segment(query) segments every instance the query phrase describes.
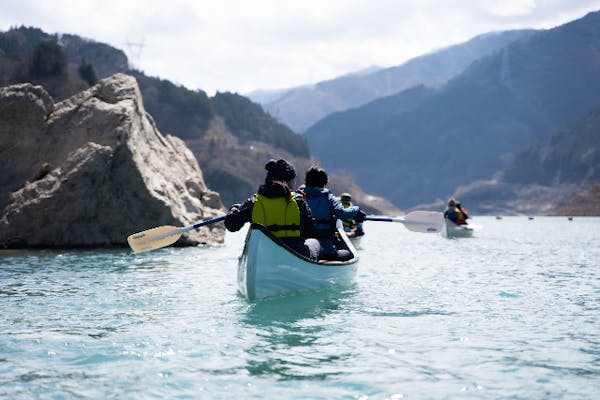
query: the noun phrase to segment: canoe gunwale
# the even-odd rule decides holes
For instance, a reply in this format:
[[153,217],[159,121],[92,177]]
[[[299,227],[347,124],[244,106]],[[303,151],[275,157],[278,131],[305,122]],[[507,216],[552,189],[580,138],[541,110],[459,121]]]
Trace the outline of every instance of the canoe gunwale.
[[273,234],[269,229],[262,225],[254,223],[252,223],[248,231],[243,253],[245,253],[252,230],[258,230],[268,237],[271,241],[284,249],[289,253],[302,260],[311,264],[323,266],[330,265],[337,265],[335,266],[352,264],[358,261],[359,258],[358,253],[347,237],[343,232],[343,228],[339,233],[348,250],[350,251],[353,256],[351,259],[345,261],[331,260],[314,260],[299,253],[285,243]]

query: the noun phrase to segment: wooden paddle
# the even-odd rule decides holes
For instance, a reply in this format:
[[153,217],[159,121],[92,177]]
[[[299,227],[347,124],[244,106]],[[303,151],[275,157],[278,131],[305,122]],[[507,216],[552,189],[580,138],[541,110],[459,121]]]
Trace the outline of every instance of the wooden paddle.
[[191,225],[185,227],[163,226],[157,227],[130,235],[127,239],[128,243],[133,251],[137,253],[153,250],[165,247],[177,241],[183,233],[208,225],[224,220],[226,216],[222,216],[207,220]]
[[364,221],[372,221],[393,222],[402,223],[408,229],[415,232],[428,233],[440,233],[444,225],[444,218],[442,213],[430,211],[413,211],[404,216],[398,217],[381,217],[367,216]]

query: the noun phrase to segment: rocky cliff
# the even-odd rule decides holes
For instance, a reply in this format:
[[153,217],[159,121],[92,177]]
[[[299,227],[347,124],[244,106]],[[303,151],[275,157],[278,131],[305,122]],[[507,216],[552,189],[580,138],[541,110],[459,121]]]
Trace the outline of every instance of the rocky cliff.
[[[42,87],[24,84],[0,88],[0,212],[0,247],[48,247],[125,246],[128,234],[161,225],[187,225],[224,213],[218,194],[208,189],[197,161],[182,140],[172,136],[163,136],[157,129],[151,116],[145,112],[139,88],[134,77],[122,74],[116,74],[99,82],[89,89],[56,104]],[[215,225],[185,234],[178,245],[214,244],[223,242],[224,228],[220,225]]]

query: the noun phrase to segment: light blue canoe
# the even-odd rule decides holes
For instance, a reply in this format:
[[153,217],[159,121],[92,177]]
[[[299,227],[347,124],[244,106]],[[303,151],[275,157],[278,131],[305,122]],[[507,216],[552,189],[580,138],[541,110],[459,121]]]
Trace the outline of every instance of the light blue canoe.
[[322,290],[333,287],[349,286],[353,283],[357,271],[359,258],[355,248],[343,232],[342,223],[338,221],[337,230],[344,244],[354,257],[347,261],[313,261],[295,252],[277,238],[263,226],[255,224],[250,226],[245,242],[243,253],[239,260],[237,280],[239,292],[245,297],[251,300],[260,299],[297,293]]

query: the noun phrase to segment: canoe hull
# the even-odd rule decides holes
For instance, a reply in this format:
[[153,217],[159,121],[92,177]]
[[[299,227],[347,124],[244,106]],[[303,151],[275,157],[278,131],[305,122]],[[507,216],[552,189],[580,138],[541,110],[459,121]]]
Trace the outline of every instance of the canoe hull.
[[469,237],[473,237],[474,232],[474,228],[467,225],[458,225],[451,221],[445,218],[445,228],[442,232],[445,237],[452,238]]
[[352,284],[358,268],[356,251],[346,238],[354,258],[344,262],[314,262],[293,252],[286,246],[271,235],[264,227],[252,225],[249,230],[246,240],[244,251],[239,261],[237,279],[239,292],[245,297],[252,300],[303,292],[321,290],[336,286],[348,286]]

